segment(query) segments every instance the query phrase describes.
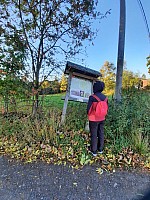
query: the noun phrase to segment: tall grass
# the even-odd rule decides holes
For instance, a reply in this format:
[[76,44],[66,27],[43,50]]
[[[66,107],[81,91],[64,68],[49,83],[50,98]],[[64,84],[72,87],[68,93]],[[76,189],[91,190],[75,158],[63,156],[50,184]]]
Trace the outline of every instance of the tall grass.
[[117,151],[118,151],[123,147],[129,146],[129,144],[133,148],[137,150],[141,153],[145,153],[148,152],[150,137],[150,122],[149,118],[150,106],[150,95],[148,92],[144,91],[138,91],[132,90],[134,91],[129,91],[124,93],[122,101],[119,105],[114,104],[113,100],[112,102],[111,100],[109,107],[109,112],[107,117],[105,129],[106,135],[111,145],[111,147],[113,143],[113,148]]
[[[0,118],[0,137],[14,137],[21,141],[30,146],[33,144],[41,143],[45,143],[53,145],[57,145],[62,140],[58,139],[57,135],[61,134],[74,132],[77,131],[84,132],[85,125],[87,120],[86,108],[87,104],[78,102],[69,102],[68,104],[66,120],[64,125],[60,126],[61,115],[63,106],[63,100],[61,100],[61,95],[53,95],[51,96],[47,96],[44,100],[43,106],[40,111],[36,118],[32,118],[32,116],[28,115],[21,114],[2,116]],[[135,150],[142,154],[146,154],[149,150],[150,136],[150,122],[149,118],[150,108],[150,94],[145,91],[139,91],[129,91],[124,93],[122,101],[120,104],[116,105],[113,100],[109,98],[109,110],[107,118],[105,124],[105,147],[109,148],[113,151],[117,153],[124,147],[131,147]],[[85,141],[77,137],[76,140],[80,140],[79,144],[84,146]],[[88,132],[86,136],[89,136]],[[63,137],[64,141],[66,138]]]

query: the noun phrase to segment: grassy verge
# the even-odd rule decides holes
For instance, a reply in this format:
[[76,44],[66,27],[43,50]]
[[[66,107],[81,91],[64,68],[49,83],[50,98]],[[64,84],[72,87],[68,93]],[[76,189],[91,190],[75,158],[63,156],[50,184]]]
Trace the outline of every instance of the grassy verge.
[[90,145],[90,137],[88,132],[84,131],[85,124],[87,119],[86,114],[86,104],[75,102],[69,102],[67,112],[66,122],[63,126],[59,127],[63,103],[60,95],[47,96],[44,103],[44,112],[40,113],[37,118],[33,118],[29,115],[25,115],[20,114],[3,116],[0,117],[0,154],[8,155],[14,158],[27,162],[31,162],[40,159],[48,163],[66,164],[70,163],[72,167],[79,168],[87,164],[91,164],[96,163],[99,167],[98,172],[100,173],[102,169],[109,171],[113,171],[118,167],[123,169],[127,169],[139,167],[143,169],[150,169],[149,146],[150,121],[149,120],[149,93],[142,91],[136,91],[124,94],[122,103],[116,106],[112,100],[109,101],[109,111],[105,125],[105,150],[103,155],[100,155],[94,158],[89,153],[88,149]]

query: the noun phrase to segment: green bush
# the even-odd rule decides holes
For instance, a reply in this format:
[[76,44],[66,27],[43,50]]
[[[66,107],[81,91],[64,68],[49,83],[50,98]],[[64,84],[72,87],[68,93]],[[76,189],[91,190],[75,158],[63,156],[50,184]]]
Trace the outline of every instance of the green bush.
[[[129,91],[124,94],[123,98],[121,103],[117,105],[113,102],[113,99],[109,104],[109,111],[106,122],[105,131],[107,139],[109,140],[111,145],[113,145],[114,150],[119,151],[123,146],[125,147],[131,145],[135,150],[137,146],[135,143],[135,138],[138,133],[139,135],[139,129],[140,131],[142,144],[145,146],[145,151],[148,151],[148,146],[146,141],[150,139],[149,132],[150,134],[150,123],[149,116],[150,108],[149,101],[150,97],[148,92],[143,91],[139,91],[135,90],[137,91]],[[140,151],[140,148],[138,148],[138,151]]]

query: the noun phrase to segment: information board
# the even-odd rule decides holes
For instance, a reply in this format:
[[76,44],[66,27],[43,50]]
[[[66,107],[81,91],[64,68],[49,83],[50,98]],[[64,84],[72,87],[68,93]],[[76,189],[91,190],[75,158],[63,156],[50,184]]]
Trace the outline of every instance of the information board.
[[76,101],[81,101],[81,102],[85,100],[89,100],[88,99],[91,94],[92,90],[92,81],[84,79],[83,79],[76,77],[72,77],[71,81],[70,92],[70,97],[75,98],[78,100]]

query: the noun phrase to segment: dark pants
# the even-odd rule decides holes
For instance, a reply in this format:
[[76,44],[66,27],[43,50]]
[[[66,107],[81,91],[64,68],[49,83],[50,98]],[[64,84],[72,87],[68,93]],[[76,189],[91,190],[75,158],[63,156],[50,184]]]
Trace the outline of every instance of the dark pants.
[[104,121],[99,122],[89,121],[89,125],[91,136],[91,151],[94,153],[96,153],[97,149],[99,151],[102,151],[104,146]]

